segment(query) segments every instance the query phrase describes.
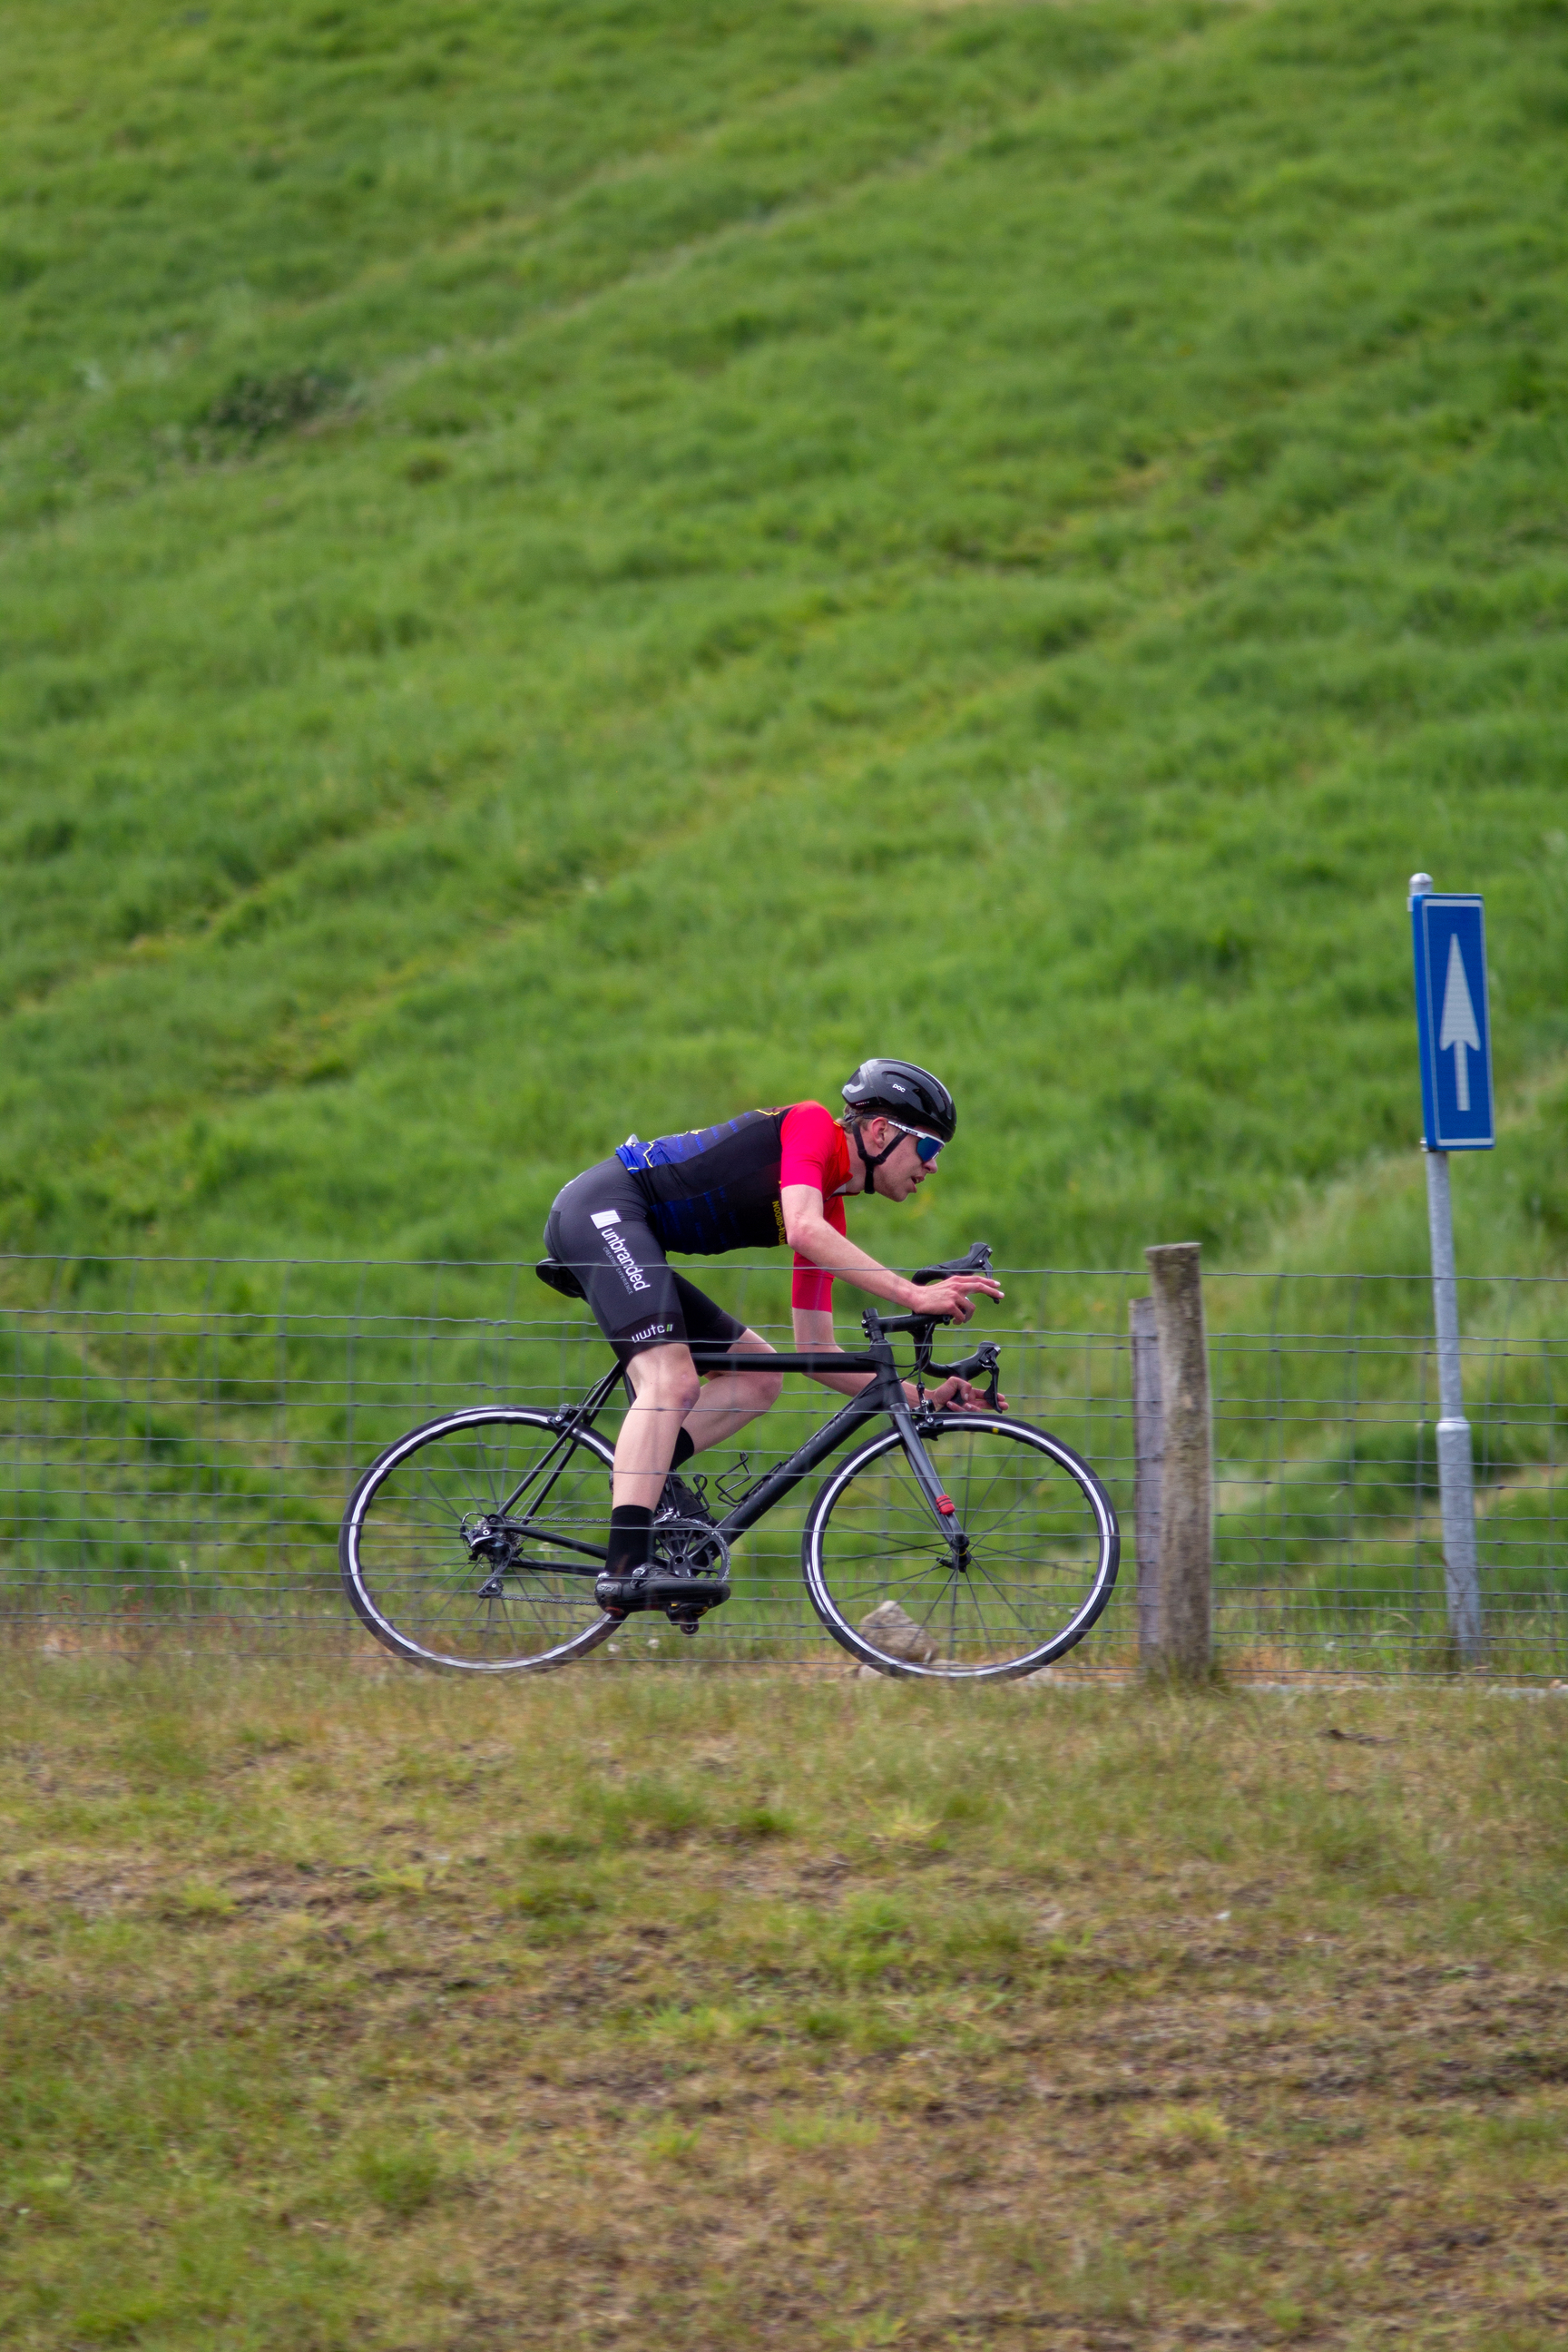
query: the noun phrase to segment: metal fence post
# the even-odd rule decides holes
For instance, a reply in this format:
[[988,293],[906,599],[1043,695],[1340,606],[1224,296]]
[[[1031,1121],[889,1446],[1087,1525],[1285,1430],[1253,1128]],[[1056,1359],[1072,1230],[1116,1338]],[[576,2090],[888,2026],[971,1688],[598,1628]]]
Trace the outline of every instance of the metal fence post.
[[1427,1149],[1426,1155],[1441,1416],[1436,1430],[1443,1527],[1448,1632],[1457,1654],[1468,1664],[1481,1654],[1482,1635],[1474,1500],[1471,1432],[1464,1413],[1456,1268],[1447,1152]]
[[1158,1665],[1183,1677],[1202,1677],[1212,1666],[1212,1419],[1198,1244],[1155,1245],[1145,1249],[1152,1286],[1163,1421],[1159,1560]]
[[1160,1627],[1159,1616],[1161,1515],[1164,1438],[1159,1351],[1153,1299],[1143,1296],[1129,1302],[1135,1469],[1134,1507],[1137,1574],[1136,1602],[1139,1662],[1145,1670],[1153,1666],[1159,1656]]

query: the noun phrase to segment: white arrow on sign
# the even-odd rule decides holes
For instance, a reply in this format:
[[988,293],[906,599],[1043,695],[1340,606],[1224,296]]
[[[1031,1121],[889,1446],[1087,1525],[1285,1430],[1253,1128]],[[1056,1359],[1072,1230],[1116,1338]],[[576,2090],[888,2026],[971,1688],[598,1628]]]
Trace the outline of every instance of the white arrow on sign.
[[1461,1113],[1468,1113],[1470,1108],[1467,1050],[1479,1054],[1480,1039],[1457,933],[1451,935],[1439,1034],[1439,1054],[1452,1046],[1455,1052],[1455,1075],[1457,1107]]

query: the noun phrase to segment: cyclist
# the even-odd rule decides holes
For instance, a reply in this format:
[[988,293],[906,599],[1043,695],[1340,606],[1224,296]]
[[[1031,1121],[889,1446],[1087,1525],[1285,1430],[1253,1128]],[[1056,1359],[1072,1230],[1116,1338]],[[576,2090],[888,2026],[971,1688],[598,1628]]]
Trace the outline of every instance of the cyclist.
[[[655,1517],[708,1517],[696,1495],[674,1474],[694,1454],[730,1437],[776,1402],[783,1378],[754,1360],[774,1351],[668,1265],[666,1249],[698,1255],[786,1244],[794,1250],[793,1318],[797,1349],[836,1350],[830,1302],[835,1276],[899,1307],[969,1319],[974,1296],[1004,1296],[992,1276],[965,1273],[919,1287],[848,1241],[844,1200],[865,1192],[902,1202],[924,1182],[957,1127],[951,1093],[930,1071],[897,1058],[866,1060],[841,1090],[846,1108],[838,1118],[816,1101],[744,1113],[719,1126],[626,1144],[566,1185],[553,1203],[544,1233],[551,1258],[570,1269],[625,1370],[635,1396],[616,1445],[606,1576],[626,1576],[650,1563]],[[726,1343],[739,1369],[702,1381],[689,1349],[689,1339]],[[949,1378],[927,1400],[933,1407],[975,1409],[986,1401],[968,1381]],[[871,1375],[819,1373],[825,1386],[854,1395]]]

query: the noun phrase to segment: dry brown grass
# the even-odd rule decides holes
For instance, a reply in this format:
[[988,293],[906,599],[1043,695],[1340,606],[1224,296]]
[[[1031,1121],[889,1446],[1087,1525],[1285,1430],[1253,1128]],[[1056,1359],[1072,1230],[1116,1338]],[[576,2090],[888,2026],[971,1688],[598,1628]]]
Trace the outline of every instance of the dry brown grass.
[[21,2346],[931,2346],[1426,2345],[1545,2350],[1568,2326],[1563,1770],[1568,1704],[1447,1692],[1190,1697],[1071,1688],[961,1695],[877,1685],[583,1671],[525,1688],[74,1657],[12,1666],[0,1780],[6,2005],[0,2339]]

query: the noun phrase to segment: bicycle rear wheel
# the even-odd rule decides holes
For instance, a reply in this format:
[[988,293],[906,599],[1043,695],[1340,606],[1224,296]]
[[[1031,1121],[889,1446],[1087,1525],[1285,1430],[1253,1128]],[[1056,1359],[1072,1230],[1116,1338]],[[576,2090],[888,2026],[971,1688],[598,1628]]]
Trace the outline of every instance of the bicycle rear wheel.
[[1115,1584],[1121,1542],[1114,1508],[1091,1467],[1061,1441],[1026,1423],[992,1413],[939,1415],[921,1433],[969,1544],[965,1559],[955,1561],[946,1528],[916,1479],[901,1435],[889,1428],[846,1460],[819,1490],[808,1516],[802,1549],[807,1588],[819,1617],[837,1641],[863,1662],[893,1675],[921,1679],[1000,1680],[1034,1672],[1076,1645],[1100,1616]]
[[616,1628],[595,1599],[595,1577],[602,1564],[610,1505],[611,1448],[591,1430],[564,1438],[552,1415],[521,1408],[492,1407],[452,1413],[410,1433],[384,1452],[364,1475],[349,1503],[340,1532],[340,1566],[350,1601],[373,1635],[398,1655],[426,1666],[493,1674],[549,1670],[591,1651]]

